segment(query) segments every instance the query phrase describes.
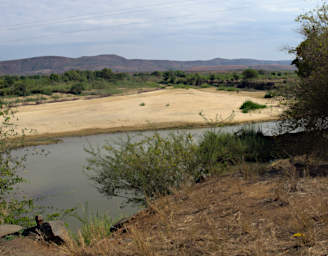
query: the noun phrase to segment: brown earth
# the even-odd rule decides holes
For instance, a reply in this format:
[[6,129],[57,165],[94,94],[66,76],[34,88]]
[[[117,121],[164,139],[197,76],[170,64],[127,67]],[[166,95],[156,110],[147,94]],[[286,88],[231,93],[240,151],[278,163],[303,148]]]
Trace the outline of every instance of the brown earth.
[[[202,90],[190,89],[168,89],[132,95],[118,96],[86,100],[81,100],[35,105],[17,107],[18,126],[35,130],[39,135],[47,137],[81,135],[109,132],[132,130],[139,130],[190,126],[194,126],[198,127],[207,125],[203,117],[198,114],[201,113],[208,119],[215,121],[223,121],[226,123],[235,123],[265,121],[277,119],[283,109],[277,101],[263,98],[264,92],[222,92],[211,88]],[[266,104],[268,108],[246,114],[241,113],[239,108],[245,100],[251,100],[261,104]]]
[[63,256],[66,254],[65,253],[61,251],[58,247],[46,244],[45,242],[34,241],[34,240],[27,238],[19,238],[9,241],[0,241],[0,255],[3,256]]
[[[127,233],[119,233],[95,243],[90,247],[70,247],[70,255],[79,256],[86,255],[90,256],[119,255],[129,256],[184,255],[196,256],[201,255],[210,255],[271,256],[284,255],[297,256],[304,255],[323,256],[328,254],[328,178],[306,178],[302,179],[289,176],[283,176],[266,178],[260,177],[252,177],[245,169],[241,169],[242,175],[213,178],[203,183],[177,191],[174,195],[163,198],[151,204],[150,208],[139,214],[126,225]],[[252,170],[257,169],[253,165]]]
[[89,246],[72,242],[61,248],[48,247],[41,243],[19,239],[0,243],[0,255],[8,255],[21,256],[25,255],[72,256],[133,256],[186,255],[194,256],[205,255],[275,256],[279,255],[298,256],[302,255],[323,256],[328,255],[328,177],[300,178],[295,175],[294,169],[289,160],[281,160],[269,165],[257,164],[243,164],[234,168],[231,175],[213,177],[199,184],[185,187],[168,196],[149,203],[149,208],[132,217],[121,230],[104,239],[96,240]]

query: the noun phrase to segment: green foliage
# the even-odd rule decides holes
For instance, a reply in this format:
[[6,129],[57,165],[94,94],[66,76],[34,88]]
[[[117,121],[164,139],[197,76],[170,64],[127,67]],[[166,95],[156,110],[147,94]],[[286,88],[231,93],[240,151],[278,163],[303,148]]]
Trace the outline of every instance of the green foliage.
[[72,85],[70,91],[70,93],[77,95],[79,95],[83,92],[84,88],[84,85],[80,83],[79,83]]
[[293,99],[289,103],[289,108],[283,115],[285,127],[291,130],[301,127],[309,131],[315,131],[319,133],[328,128],[328,110],[327,106],[328,90],[328,75],[327,71],[328,67],[328,4],[324,3],[321,7],[315,10],[299,16],[297,20],[301,26],[301,32],[306,39],[295,48],[290,51],[297,56],[293,62],[297,68],[297,73],[300,79],[299,84],[289,92]]
[[257,132],[251,129],[242,129],[235,134],[230,134],[222,133],[219,131],[209,131],[204,134],[199,145],[198,153],[197,154],[202,167],[206,169],[209,172],[217,170],[221,170],[229,165],[234,165],[242,163],[244,161],[250,161],[255,162],[260,161],[264,162],[275,158],[274,145],[274,141],[264,136],[261,132]]
[[232,91],[239,92],[240,90],[240,89],[233,87],[220,86],[216,89],[219,90],[223,91],[221,90],[226,91]]
[[132,142],[131,138],[117,145],[111,145],[107,144],[103,146],[103,150],[91,148],[85,150],[90,154],[87,169],[91,175],[91,179],[98,184],[99,191],[110,196],[126,196],[131,202],[141,202],[145,203],[145,197],[152,198],[159,196],[170,194],[171,188],[177,188],[183,183],[190,179],[195,179],[200,176],[200,170],[197,161],[197,147],[190,134],[171,134],[166,138],[162,138],[157,132],[153,136],[145,138],[139,142]]
[[129,136],[126,141],[113,145],[107,143],[101,148],[94,148],[90,147],[86,150],[90,155],[86,169],[89,174],[91,179],[97,184],[99,191],[109,196],[119,196],[127,198],[129,202],[142,203],[146,202],[145,197],[150,199],[169,194],[172,188],[178,188],[186,182],[196,182],[206,175],[212,175],[222,171],[228,166],[240,164],[244,161],[250,161],[254,162],[261,161],[265,162],[276,158],[279,154],[273,139],[263,136],[263,134],[249,129],[244,129],[234,134],[226,134],[219,131],[213,130],[204,133],[199,142],[195,143],[193,137],[189,134],[171,134],[165,138],[162,137],[157,133],[150,137],[146,137],[139,142],[133,142]]
[[241,109],[243,113],[248,113],[250,111],[260,109],[266,108],[266,105],[262,105],[248,100],[249,101],[245,101],[240,108]]
[[266,93],[264,97],[265,98],[271,98],[275,97],[275,94],[271,91],[270,91]]
[[[90,71],[72,70],[68,71],[63,74],[57,74],[30,76],[0,76],[0,96],[8,97],[17,96],[24,96],[38,94],[51,95],[54,93],[92,95],[98,95],[107,96],[121,93],[129,89],[152,88],[164,88],[168,85],[172,85],[176,88],[206,88],[210,86],[220,87],[218,88],[226,87],[228,91],[237,90],[233,88],[240,88],[262,90],[276,90],[276,84],[281,83],[279,77],[273,76],[269,72],[259,75],[257,79],[239,80],[242,76],[241,73],[234,72],[218,73],[199,73],[180,71],[169,71],[163,72],[155,71],[151,73],[141,72],[132,75],[127,73],[118,73],[108,69],[104,69],[99,71]],[[281,78],[288,79],[288,84],[295,79],[296,74],[289,72],[287,73],[281,73]],[[273,83],[266,80],[276,80]]]
[[243,79],[253,79],[258,77],[258,72],[256,70],[252,69],[245,69],[242,73]]
[[143,106],[147,105],[143,102],[139,104],[139,106]]
[[29,95],[29,92],[25,83],[21,82],[19,82],[15,84],[13,88],[12,93],[14,95],[21,96],[25,96]]
[[1,125],[0,128],[0,223],[17,224],[23,225],[31,222],[31,217],[27,214],[35,207],[32,200],[23,198],[18,200],[15,195],[15,190],[17,186],[24,181],[17,171],[24,166],[24,162],[26,158],[26,155],[19,157],[15,157],[11,149],[18,146],[23,142],[19,140],[13,141],[9,139],[17,135],[16,127],[13,123],[14,117],[13,111],[5,105],[1,103],[0,110]]
[[81,216],[75,215],[75,216],[82,224],[79,230],[78,234],[71,233],[72,236],[79,245],[84,244],[89,246],[107,237],[111,234],[110,230],[113,224],[112,219],[106,215],[99,214],[98,212],[94,214],[89,212],[88,204],[86,204],[85,208],[82,209],[83,211]]

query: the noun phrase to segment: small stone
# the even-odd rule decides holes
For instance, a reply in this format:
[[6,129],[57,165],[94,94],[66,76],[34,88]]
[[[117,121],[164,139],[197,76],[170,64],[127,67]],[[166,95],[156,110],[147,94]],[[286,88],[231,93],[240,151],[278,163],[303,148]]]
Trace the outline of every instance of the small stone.
[[23,229],[24,228],[18,225],[3,224],[1,225],[0,226],[0,237],[4,237],[4,236],[12,234],[17,232]]

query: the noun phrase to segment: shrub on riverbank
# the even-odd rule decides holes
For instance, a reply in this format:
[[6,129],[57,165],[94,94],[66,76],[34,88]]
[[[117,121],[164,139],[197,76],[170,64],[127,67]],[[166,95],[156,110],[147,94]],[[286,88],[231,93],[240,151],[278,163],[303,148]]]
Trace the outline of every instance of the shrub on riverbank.
[[196,143],[193,137],[189,134],[172,134],[165,138],[162,137],[157,133],[150,137],[145,138],[139,142],[133,142],[131,138],[117,145],[111,145],[107,144],[103,146],[103,150],[90,148],[86,150],[91,156],[88,160],[87,170],[91,173],[91,178],[98,186],[100,192],[110,196],[123,196],[134,202],[141,202],[145,203],[145,198],[155,198],[161,196],[170,194],[172,188],[176,189],[186,182],[197,182],[201,180],[206,176],[222,171],[225,167],[242,163],[244,161],[267,161],[274,158],[274,141],[266,137],[261,133],[250,130],[242,130],[235,134],[225,134],[218,131],[209,131],[204,134],[199,143]]
[[99,149],[88,149],[87,151],[91,156],[88,160],[87,170],[92,171],[91,179],[97,183],[100,191],[110,196],[127,196],[131,201],[138,202],[145,202],[145,197],[152,198],[170,193],[171,188],[177,188],[188,179],[194,179],[200,175],[196,155],[197,147],[191,135],[187,134],[172,134],[165,138],[161,137],[157,132],[153,136],[145,138],[139,142],[133,142],[131,138],[124,142],[117,145],[103,145],[104,153]]
[[262,105],[251,101],[249,100],[247,101],[245,101],[240,108],[241,109],[243,113],[248,113],[250,111],[260,109],[266,108],[266,105]]
[[274,141],[270,138],[266,137],[259,131],[255,131],[251,129],[242,129],[234,134],[228,134],[217,132],[209,131],[204,134],[199,145],[198,152],[199,161],[201,162],[202,168],[205,168],[209,170],[221,169],[229,165],[234,165],[239,164],[245,161],[260,162],[268,161],[276,157],[276,154],[274,150]]

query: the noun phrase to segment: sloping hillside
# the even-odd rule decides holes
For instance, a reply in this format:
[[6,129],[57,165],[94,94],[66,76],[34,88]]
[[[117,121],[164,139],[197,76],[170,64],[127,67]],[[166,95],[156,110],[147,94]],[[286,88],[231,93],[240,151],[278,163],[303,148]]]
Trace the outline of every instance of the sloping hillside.
[[248,59],[224,59],[220,58],[204,61],[181,61],[157,60],[127,59],[123,57],[115,55],[98,55],[100,56],[95,56],[75,58],[71,58],[55,56],[47,56],[23,59],[6,61],[0,61],[0,75],[11,74],[25,75],[28,74],[39,74],[62,73],[68,70],[76,69],[79,70],[100,70],[104,68],[110,68],[114,71],[125,72],[144,72],[172,70],[202,71],[206,70],[217,71],[242,69],[250,67],[273,70],[289,70],[293,69],[289,61],[271,61]]

